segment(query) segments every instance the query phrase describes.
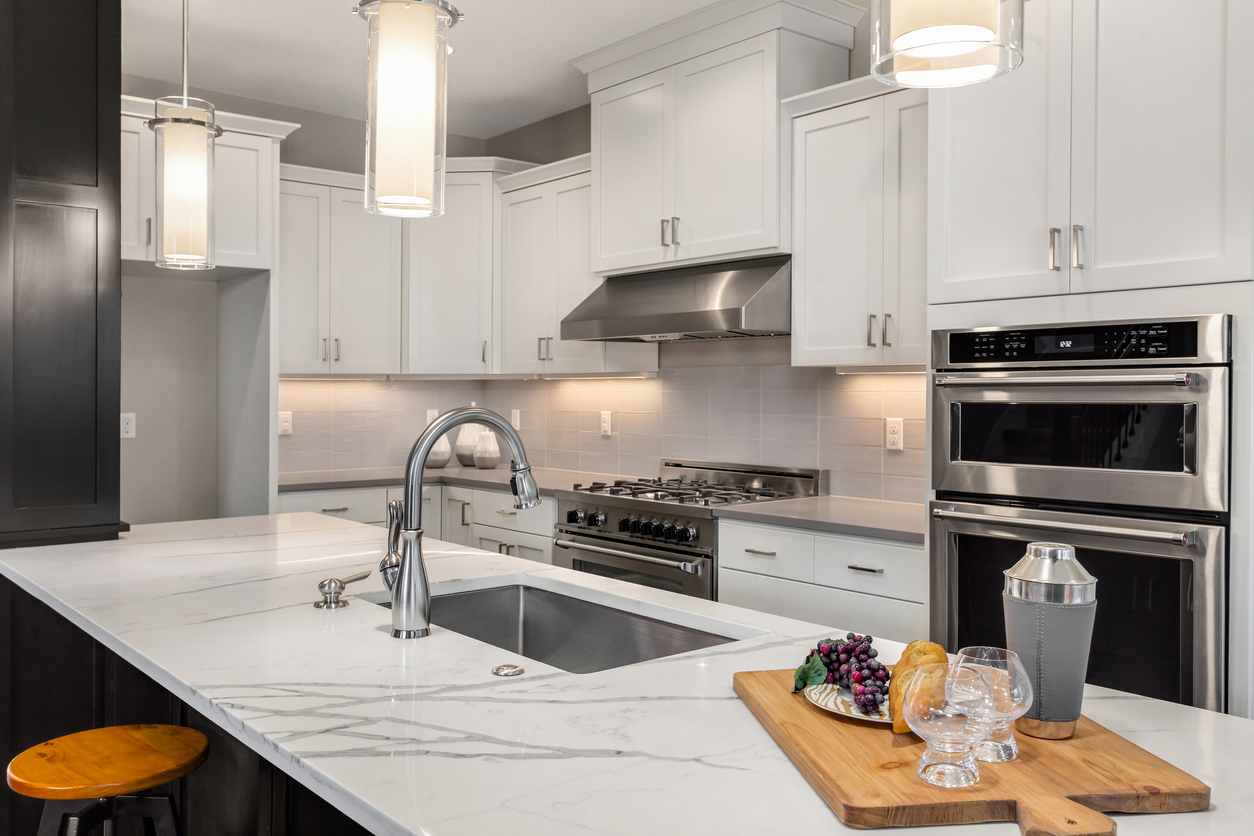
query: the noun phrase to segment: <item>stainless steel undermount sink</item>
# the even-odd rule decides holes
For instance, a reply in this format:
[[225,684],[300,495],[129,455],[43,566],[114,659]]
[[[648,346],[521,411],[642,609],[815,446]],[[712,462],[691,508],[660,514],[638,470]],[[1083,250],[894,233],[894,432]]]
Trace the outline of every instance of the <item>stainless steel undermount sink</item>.
[[[737,641],[732,638],[606,606],[532,586],[517,584],[433,596],[431,621],[438,626],[572,673],[591,673]],[[382,606],[390,607],[390,601],[371,599]]]

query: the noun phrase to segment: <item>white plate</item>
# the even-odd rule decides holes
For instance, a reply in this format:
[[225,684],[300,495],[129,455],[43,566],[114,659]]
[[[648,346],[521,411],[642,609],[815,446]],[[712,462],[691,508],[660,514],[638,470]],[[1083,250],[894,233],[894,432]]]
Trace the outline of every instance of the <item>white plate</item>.
[[850,718],[871,722],[892,724],[892,719],[887,698],[873,714],[863,714],[853,702],[854,696],[850,690],[831,684],[820,684],[805,687],[803,692],[807,700],[822,709]]

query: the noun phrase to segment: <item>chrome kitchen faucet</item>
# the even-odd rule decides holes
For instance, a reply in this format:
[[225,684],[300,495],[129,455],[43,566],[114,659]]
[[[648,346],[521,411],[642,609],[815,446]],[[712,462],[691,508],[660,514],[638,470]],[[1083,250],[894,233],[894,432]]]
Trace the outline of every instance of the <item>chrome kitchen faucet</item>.
[[510,483],[517,509],[531,508],[540,504],[537,486],[531,472],[522,441],[512,426],[497,413],[482,408],[464,407],[447,412],[435,419],[415,442],[407,462],[403,505],[395,500],[389,503],[388,554],[379,565],[380,572],[391,593],[392,633],[393,638],[421,638],[429,635],[431,598],[421,545],[422,478],[427,457],[437,440],[454,427],[468,423],[480,423],[497,432],[505,441],[510,451],[512,472]]

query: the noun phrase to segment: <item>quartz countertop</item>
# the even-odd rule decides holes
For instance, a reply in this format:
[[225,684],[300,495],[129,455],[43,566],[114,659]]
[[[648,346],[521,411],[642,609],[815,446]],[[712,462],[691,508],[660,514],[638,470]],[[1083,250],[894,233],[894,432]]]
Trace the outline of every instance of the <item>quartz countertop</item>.
[[[312,471],[280,474],[278,488],[279,493],[321,490],[335,490],[372,487],[395,487],[404,485],[405,467],[328,471]],[[511,474],[510,463],[506,462],[493,469],[487,470],[457,465],[425,470],[423,481],[425,485],[441,484],[486,489],[508,489]],[[533,467],[532,472],[542,495],[552,496],[555,490],[569,490],[577,483],[588,484],[595,481],[610,482],[616,479],[633,479],[637,477]]]
[[825,495],[734,506],[715,510],[715,516],[720,519],[737,520],[923,544],[927,521],[925,504],[909,503]]
[[[323,612],[312,607],[317,580],[375,566],[382,553],[379,529],[310,513],[137,526],[118,540],[0,551],[0,573],[49,605],[246,744],[379,836],[467,836],[498,832],[519,836],[593,836],[597,834],[782,834],[843,832],[843,826],[731,690],[733,671],[794,667],[817,638],[858,625],[832,629],[434,541],[426,547],[434,594],[523,582],[741,638],[733,643],[597,673],[573,675],[436,627],[429,638],[405,642],[389,637],[390,613],[352,594],[349,608]],[[1087,690],[1086,714],[1212,785],[1214,803],[1208,812],[1116,818],[1122,835],[1245,832],[1254,811],[1247,784],[1254,775],[1254,722],[1092,687]],[[1020,832],[1014,823],[911,829],[918,836],[1011,836]],[[493,677],[490,668],[510,661],[525,666],[526,674],[512,680]],[[383,591],[377,574],[349,589],[369,597]],[[894,659],[902,645],[880,639],[881,659]]]

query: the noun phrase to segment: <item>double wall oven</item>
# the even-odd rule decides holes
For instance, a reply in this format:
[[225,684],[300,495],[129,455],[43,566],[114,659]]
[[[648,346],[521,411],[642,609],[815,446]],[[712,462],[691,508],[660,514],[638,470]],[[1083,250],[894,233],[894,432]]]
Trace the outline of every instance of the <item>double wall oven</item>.
[[1226,591],[1230,429],[1230,317],[1214,315],[1137,321],[939,331],[932,334],[932,483],[936,498],[931,504],[932,634],[947,647],[1005,644],[1002,600],[1003,572],[1020,558],[1028,541],[1049,540],[1074,544],[1080,561],[1098,580],[1098,606],[1087,682],[1215,710],[1225,705]]

